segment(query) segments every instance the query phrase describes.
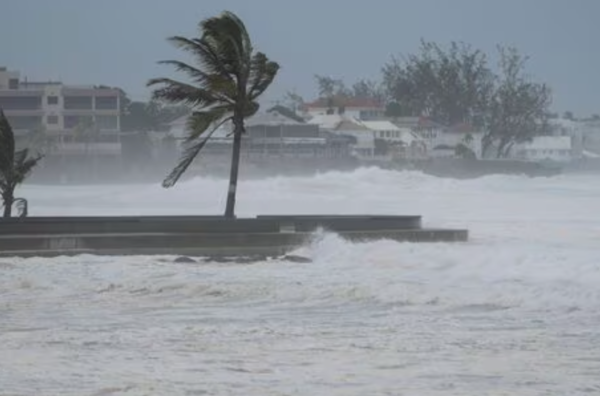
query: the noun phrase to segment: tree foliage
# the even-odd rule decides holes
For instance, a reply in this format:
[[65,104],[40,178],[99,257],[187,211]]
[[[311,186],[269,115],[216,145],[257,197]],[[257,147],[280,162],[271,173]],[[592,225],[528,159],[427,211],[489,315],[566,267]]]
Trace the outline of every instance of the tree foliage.
[[17,186],[23,182],[42,158],[41,154],[30,156],[29,149],[25,148],[17,151],[13,129],[1,108],[0,110],[0,194],[4,207],[3,217],[11,217],[13,204],[15,201],[14,193]]
[[128,97],[125,92],[122,92],[121,99],[121,130],[127,132],[167,131],[169,123],[180,117],[190,114],[192,109],[185,105],[171,105],[155,100],[151,100],[147,102],[141,101],[131,101]]
[[449,126],[465,122],[484,132],[483,147],[486,154],[494,146],[498,157],[506,156],[514,144],[526,141],[544,131],[548,115],[551,96],[549,89],[546,85],[531,81],[525,74],[525,64],[528,58],[521,56],[515,48],[498,47],[499,67],[495,71],[489,64],[486,54],[466,44],[454,42],[446,49],[435,43],[422,41],[419,53],[393,59],[383,67],[383,80],[389,99],[387,113],[391,116],[427,116],[437,123]]
[[507,157],[513,145],[529,141],[534,137],[542,134],[548,130],[548,111],[551,101],[550,89],[544,84],[531,82],[524,73],[524,68],[527,58],[520,55],[516,49],[499,47],[500,59],[500,70],[486,116],[486,131],[483,141],[483,151],[487,153],[492,145],[496,145],[496,157]]
[[463,122],[477,123],[489,102],[493,88],[493,75],[487,66],[487,57],[482,51],[473,49],[467,44],[452,42],[447,51],[434,42],[421,41],[420,53],[392,59],[383,69],[383,79],[388,95],[398,106],[402,115],[428,116],[437,122],[447,125]]
[[382,85],[372,80],[364,79],[358,80],[349,88],[343,80],[323,75],[314,75],[318,90],[319,98],[326,101],[329,108],[328,111],[331,115],[335,112],[336,108],[342,113],[346,104],[350,100],[356,99],[370,101],[383,104],[385,101],[385,93]]
[[363,99],[372,100],[378,102],[385,102],[385,94],[382,84],[373,80],[365,79],[361,79],[357,81],[350,87],[347,86],[343,80],[321,75],[316,75],[315,77],[317,84],[320,97],[329,97],[331,96],[345,98]]
[[189,82],[180,81],[169,78],[156,78],[149,81],[147,86],[158,86],[153,92],[153,99],[176,105],[184,104],[194,109],[187,122],[188,134],[184,142],[184,151],[179,162],[163,182],[163,187],[170,187],[174,185],[204,147],[213,133],[221,126],[228,122],[233,124],[233,145],[232,162],[225,216],[234,217],[234,211],[242,135],[245,131],[244,120],[258,111],[259,107],[257,100],[268,88],[276,76],[279,69],[278,63],[269,60],[265,54],[254,50],[249,34],[243,22],[232,12],[224,12],[218,16],[205,19],[198,24],[199,36],[191,38],[175,36],[168,40],[177,47],[191,54],[194,64],[176,60],[167,60],[160,63],[172,66],[178,71],[187,74]]

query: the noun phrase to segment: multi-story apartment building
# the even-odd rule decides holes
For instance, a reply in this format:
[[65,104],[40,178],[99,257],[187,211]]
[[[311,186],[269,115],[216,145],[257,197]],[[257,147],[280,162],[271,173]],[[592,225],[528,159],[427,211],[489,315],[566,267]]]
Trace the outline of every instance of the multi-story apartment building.
[[120,90],[116,89],[91,86],[83,86],[67,85],[60,82],[32,82],[20,79],[20,73],[16,71],[9,71],[4,67],[0,67],[0,107],[5,113],[17,135],[42,130],[50,136],[57,137],[62,141],[77,140],[74,132],[87,128],[93,128],[95,134],[94,141],[98,143],[115,143],[119,141],[120,121]]

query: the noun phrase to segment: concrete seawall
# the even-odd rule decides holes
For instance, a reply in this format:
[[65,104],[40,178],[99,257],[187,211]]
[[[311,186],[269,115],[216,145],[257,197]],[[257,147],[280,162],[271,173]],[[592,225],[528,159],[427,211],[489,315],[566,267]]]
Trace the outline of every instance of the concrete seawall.
[[310,241],[318,229],[333,232],[351,241],[365,241],[379,239],[416,242],[458,242],[468,240],[468,231],[462,230],[422,229],[420,216],[271,216],[251,218],[228,219],[218,216],[156,216],[126,217],[36,217],[20,219],[10,219],[0,222],[0,256],[49,256],[82,254],[115,255],[138,254],[143,255],[150,254],[213,256],[246,256],[250,255],[273,256],[284,254]]

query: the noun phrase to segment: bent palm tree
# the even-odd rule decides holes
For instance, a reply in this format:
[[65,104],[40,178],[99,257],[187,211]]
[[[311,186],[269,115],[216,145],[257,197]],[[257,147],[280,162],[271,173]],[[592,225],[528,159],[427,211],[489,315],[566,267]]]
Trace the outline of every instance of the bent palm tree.
[[16,150],[14,135],[12,128],[3,111],[0,109],[0,195],[2,198],[4,209],[3,218],[11,217],[12,213],[12,206],[15,201],[14,192],[17,186],[22,183],[29,174],[41,159],[41,154],[30,158],[28,149]]
[[234,213],[242,136],[245,131],[244,120],[258,111],[259,107],[257,100],[266,90],[274,79],[279,69],[279,64],[269,60],[265,54],[254,51],[249,35],[243,22],[232,12],[223,12],[220,16],[208,18],[199,23],[200,38],[188,38],[177,36],[169,38],[172,43],[193,55],[197,66],[174,60],[167,60],[159,63],[172,65],[179,71],[185,72],[191,79],[192,83],[186,83],[167,78],[150,79],[147,86],[162,85],[153,91],[153,98],[176,104],[190,104],[194,110],[188,120],[187,126],[189,133],[184,142],[184,151],[178,164],[162,183],[167,188],[174,185],[206,144],[213,133],[225,123],[231,121],[233,125],[233,143],[231,169],[225,214],[226,217],[234,217]]

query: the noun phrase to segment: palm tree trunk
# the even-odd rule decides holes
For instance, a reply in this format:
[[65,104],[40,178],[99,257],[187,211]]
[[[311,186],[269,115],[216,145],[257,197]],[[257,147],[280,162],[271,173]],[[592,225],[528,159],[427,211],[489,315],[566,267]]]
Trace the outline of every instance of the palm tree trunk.
[[235,208],[237,185],[239,170],[241,146],[241,141],[243,129],[243,126],[236,122],[234,134],[232,153],[232,159],[230,173],[229,185],[226,204],[225,217],[230,218],[235,218]]
[[14,202],[14,198],[13,193],[9,192],[6,192],[3,197],[4,210],[3,215],[4,218],[10,218],[12,215],[12,206]]

